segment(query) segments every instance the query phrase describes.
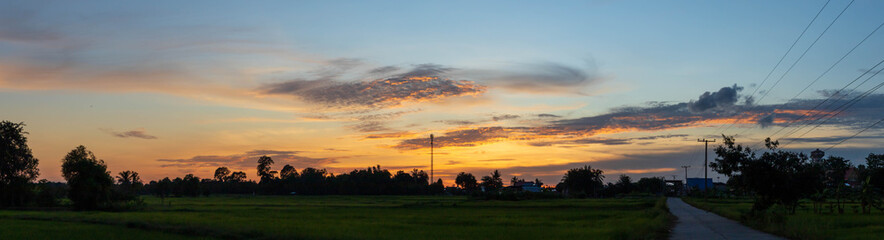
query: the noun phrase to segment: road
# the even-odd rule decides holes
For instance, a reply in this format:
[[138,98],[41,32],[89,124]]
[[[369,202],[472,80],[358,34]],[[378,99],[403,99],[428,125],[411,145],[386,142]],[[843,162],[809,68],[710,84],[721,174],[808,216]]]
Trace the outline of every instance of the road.
[[685,203],[679,198],[675,198],[669,197],[667,202],[670,212],[678,218],[676,225],[671,235],[671,239],[675,240],[690,239],[771,239],[785,239],[773,235],[755,230],[745,226],[737,222],[697,208]]

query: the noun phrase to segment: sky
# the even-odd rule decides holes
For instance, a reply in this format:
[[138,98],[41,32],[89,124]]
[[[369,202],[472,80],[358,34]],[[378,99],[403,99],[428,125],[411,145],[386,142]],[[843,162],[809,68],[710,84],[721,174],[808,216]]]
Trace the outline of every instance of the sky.
[[483,176],[498,168],[506,180],[514,176],[555,184],[568,169],[589,165],[603,170],[609,182],[618,176],[682,178],[703,176],[703,138],[711,140],[709,158],[724,134],[757,149],[765,137],[780,140],[782,149],[807,152],[819,148],[862,165],[868,153],[881,153],[884,124],[876,124],[884,115],[884,95],[878,90],[884,54],[883,2],[877,1],[526,1],[170,1],[130,2],[108,1],[0,1],[0,120],[25,123],[31,149],[40,162],[41,178],[61,182],[60,159],[80,144],[105,161],[112,173],[135,169],[146,181],[192,173],[205,179],[222,165],[255,179],[257,157],[271,155],[278,170],[285,166],[325,168],[335,174],[376,165],[392,170],[430,169],[429,134],[434,134],[434,175],[450,186],[459,171]]

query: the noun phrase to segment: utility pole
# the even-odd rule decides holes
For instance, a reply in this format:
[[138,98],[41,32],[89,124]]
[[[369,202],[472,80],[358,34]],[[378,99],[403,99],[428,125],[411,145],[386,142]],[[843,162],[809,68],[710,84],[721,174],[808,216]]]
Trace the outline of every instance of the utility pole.
[[433,145],[434,139],[433,134],[430,134],[431,155],[431,174],[430,183],[435,183],[435,181],[433,173]]
[[686,165],[684,166],[680,166],[685,169],[685,180],[682,191],[687,192],[688,187],[687,184],[687,169],[691,167],[690,165]]
[[686,170],[692,166],[689,165],[685,165],[687,166],[682,166],[680,167],[685,169],[685,186],[687,183],[687,171],[689,170]]
[[711,142],[715,142],[715,139],[710,140],[703,138],[705,139],[698,139],[698,142],[703,142],[705,143],[704,166],[704,191],[708,191],[708,143]]

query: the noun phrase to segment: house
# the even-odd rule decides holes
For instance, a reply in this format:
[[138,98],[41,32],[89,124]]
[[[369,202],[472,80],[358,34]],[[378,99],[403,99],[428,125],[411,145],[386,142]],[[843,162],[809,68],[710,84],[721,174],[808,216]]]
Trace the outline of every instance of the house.
[[523,191],[532,192],[541,192],[543,187],[538,185],[534,182],[526,181],[517,181],[519,182],[515,182],[513,185],[509,186],[514,189],[518,189]]
[[709,188],[713,188],[714,186],[713,180],[710,178],[698,178],[687,178],[687,182],[686,185],[688,189],[691,189],[696,188],[700,190],[705,190],[708,185]]

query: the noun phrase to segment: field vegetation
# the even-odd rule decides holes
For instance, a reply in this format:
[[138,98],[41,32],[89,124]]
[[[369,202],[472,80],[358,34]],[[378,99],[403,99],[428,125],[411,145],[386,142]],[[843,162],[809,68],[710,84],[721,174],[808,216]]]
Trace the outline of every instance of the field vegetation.
[[723,199],[683,198],[684,201],[694,206],[743,223],[755,229],[794,239],[877,239],[884,235],[884,211],[875,210],[869,213],[863,213],[859,203],[849,203],[845,206],[848,210],[843,213],[837,213],[837,210],[831,211],[824,210],[823,213],[815,213],[810,201],[802,201],[794,214],[790,214],[791,210],[780,207],[773,207],[762,214],[752,213],[753,199]]
[[116,226],[112,231],[145,230],[195,236],[207,236],[220,239],[492,239],[656,239],[665,238],[672,219],[665,207],[665,200],[661,198],[613,199],[556,199],[521,201],[496,201],[470,200],[465,197],[423,196],[250,196],[237,195],[194,198],[145,198],[148,207],[141,211],[116,212],[72,211],[0,211],[2,221],[19,221],[23,220],[70,224],[90,223]]

